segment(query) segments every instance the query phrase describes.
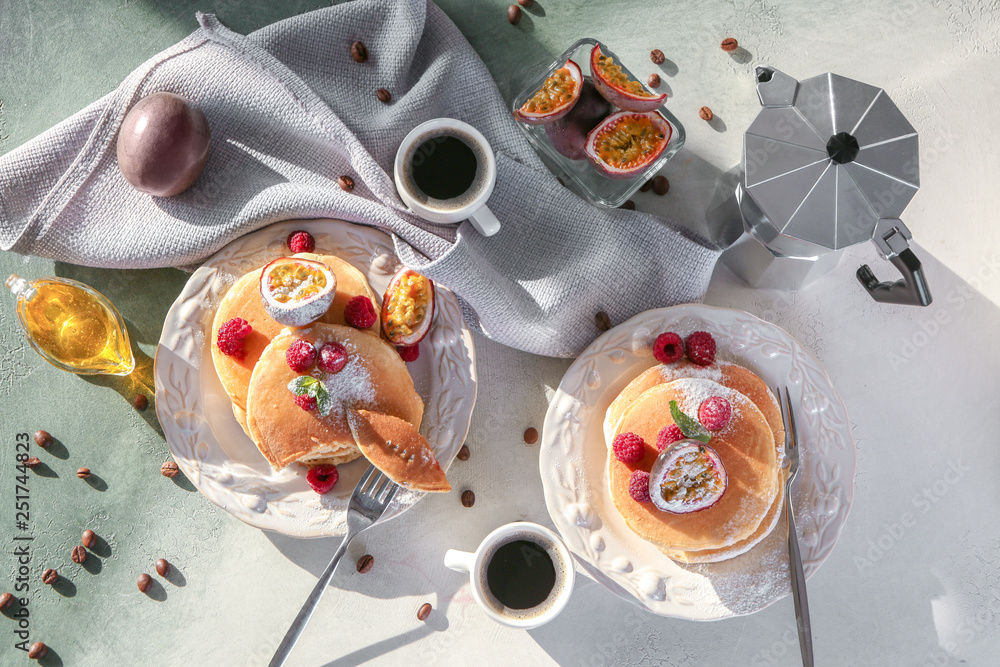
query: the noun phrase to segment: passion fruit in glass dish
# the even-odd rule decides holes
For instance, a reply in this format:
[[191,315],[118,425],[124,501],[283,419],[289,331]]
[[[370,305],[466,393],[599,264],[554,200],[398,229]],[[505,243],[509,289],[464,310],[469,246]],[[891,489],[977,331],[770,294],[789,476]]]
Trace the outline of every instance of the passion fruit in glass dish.
[[660,116],[672,129],[664,149],[653,160],[630,173],[613,178],[596,168],[583,152],[583,142],[576,143],[608,115],[620,110],[607,102],[606,111],[597,118],[590,118],[591,125],[583,133],[567,136],[567,129],[564,124],[585,108],[587,87],[596,87],[595,77],[591,67],[591,60],[595,47],[600,46],[600,52],[619,68],[623,77],[631,81],[646,80],[633,74],[621,59],[604,44],[588,37],[576,42],[526,85],[523,91],[512,101],[511,112],[518,110],[540,89],[548,77],[561,68],[570,60],[579,65],[584,81],[580,99],[564,117],[552,123],[538,125],[521,122],[516,123],[548,169],[563,182],[566,187],[593,204],[609,208],[618,208],[637,191],[642,184],[654,177],[685,143],[685,131],[678,119],[663,104],[651,112]]

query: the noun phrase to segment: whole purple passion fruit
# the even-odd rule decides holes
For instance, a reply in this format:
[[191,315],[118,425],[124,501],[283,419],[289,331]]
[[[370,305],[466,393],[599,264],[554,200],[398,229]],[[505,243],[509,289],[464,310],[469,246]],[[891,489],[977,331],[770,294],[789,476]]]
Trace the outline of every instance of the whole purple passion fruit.
[[173,93],[159,92],[142,98],[129,110],[120,129],[117,144],[118,165],[124,178],[137,190],[156,196],[172,196],[187,190],[200,175],[207,160],[210,136],[208,124],[204,113],[192,103]]
[[588,133],[604,118],[611,112],[612,106],[599,92],[591,80],[587,79],[583,84],[579,99],[574,107],[562,118],[545,126],[546,133],[551,144],[557,151],[569,159],[578,160],[588,159],[585,148]]

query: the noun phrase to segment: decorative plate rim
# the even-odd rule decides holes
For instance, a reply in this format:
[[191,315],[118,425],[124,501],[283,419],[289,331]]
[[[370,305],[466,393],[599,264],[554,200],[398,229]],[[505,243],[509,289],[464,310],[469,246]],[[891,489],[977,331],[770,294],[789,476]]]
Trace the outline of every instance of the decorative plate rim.
[[[700,304],[687,304],[642,312],[603,334],[578,356],[564,376],[545,416],[539,462],[546,506],[560,534],[586,569],[612,592],[659,615],[696,620],[713,620],[755,613],[791,592],[786,579],[778,586],[771,582],[748,608],[729,609],[722,600],[706,600],[702,589],[707,583],[715,593],[713,576],[728,577],[736,574],[713,574],[729,570],[716,565],[755,563],[765,575],[787,570],[786,539],[770,539],[783,530],[784,516],[766,540],[743,555],[722,563],[681,566],[627,528],[615,509],[601,514],[601,507],[593,502],[595,481],[585,473],[582,451],[598,452],[593,436],[594,424],[600,433],[605,411],[594,414],[601,396],[656,363],[651,354],[651,341],[663,331],[684,329],[676,324],[698,322],[718,340],[720,358],[748,365],[770,385],[783,384],[800,396],[796,411],[802,449],[800,473],[793,485],[792,495],[805,572],[810,577],[828,556],[840,534],[852,504],[856,454],[846,407],[819,361],[783,329],[743,311]],[[607,452],[602,434],[599,451]],[[603,452],[600,469],[606,475]],[[785,372],[779,383],[773,375]]]
[[[292,230],[306,229],[317,239],[317,252],[339,255],[364,273],[377,294],[381,294],[398,265],[391,238],[380,230],[334,219],[282,221],[236,239],[203,263],[192,275],[166,315],[154,362],[157,415],[172,456],[189,480],[210,501],[251,526],[296,537],[320,537],[342,535],[346,529],[346,505],[352,489],[342,486],[327,496],[318,496],[308,488],[302,472],[289,469],[273,473],[229,410],[219,410],[217,392],[205,391],[202,383],[218,383],[209,349],[205,349],[217,305],[234,278],[262,265],[270,258],[290,254],[284,241]],[[477,395],[474,343],[454,293],[436,284],[436,314],[431,330],[421,344],[422,357],[410,368],[426,406],[421,431],[432,444],[442,466],[446,471],[467,436]],[[425,494],[402,489],[380,521],[394,518],[414,504]],[[248,461],[238,461],[226,449],[247,453]],[[215,430],[228,434],[225,445],[220,443]],[[213,374],[207,380],[201,370]]]

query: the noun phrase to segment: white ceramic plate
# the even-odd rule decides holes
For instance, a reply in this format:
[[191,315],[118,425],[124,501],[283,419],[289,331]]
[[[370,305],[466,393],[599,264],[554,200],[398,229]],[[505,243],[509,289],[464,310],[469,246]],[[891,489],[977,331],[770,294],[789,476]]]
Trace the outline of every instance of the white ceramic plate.
[[[249,525],[298,537],[319,537],[345,534],[346,505],[356,483],[368,465],[364,458],[339,466],[340,480],[332,492],[320,497],[308,487],[303,469],[296,465],[275,473],[234,418],[231,403],[215,372],[210,350],[211,326],[218,303],[237,278],[275,258],[289,254],[285,241],[291,230],[305,229],[315,237],[317,253],[337,255],[363,272],[377,295],[383,293],[398,266],[390,237],[377,230],[334,220],[286,221],[244,236],[222,249],[194,273],[166,317],[155,359],[156,411],[172,454],[185,475],[210,500]],[[443,468],[447,469],[462,445],[468,430],[477,390],[473,342],[453,293],[437,285],[435,316],[430,332],[420,345],[420,358],[407,365],[426,407],[420,431],[427,438]],[[381,520],[395,517],[413,504],[424,494],[401,489]]]
[[806,576],[813,574],[833,549],[851,506],[856,459],[846,408],[819,362],[786,332],[745,312],[694,304],[647,311],[610,330],[588,347],[568,369],[548,410],[543,429],[540,465],[546,503],[551,517],[571,549],[593,575],[615,593],[661,615],[697,620],[713,620],[757,612],[790,592],[784,517],[765,540],[744,554],[720,563],[683,565],[674,562],[653,545],[632,532],[615,508],[608,491],[606,465],[607,449],[602,428],[606,410],[625,385],[655,363],[650,346],[657,335],[670,330],[684,336],[698,329],[710,332],[717,341],[719,359],[738,363],[756,372],[769,386],[787,385],[794,401],[801,450],[800,469],[791,494]]

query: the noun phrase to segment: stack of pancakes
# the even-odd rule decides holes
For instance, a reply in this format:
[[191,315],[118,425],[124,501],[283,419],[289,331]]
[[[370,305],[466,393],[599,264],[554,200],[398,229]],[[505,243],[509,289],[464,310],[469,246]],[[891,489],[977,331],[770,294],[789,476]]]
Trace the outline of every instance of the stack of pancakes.
[[[626,386],[607,409],[604,431],[608,446],[608,469],[609,487],[613,502],[628,524],[637,534],[654,544],[675,561],[689,563],[704,563],[725,560],[746,552],[770,533],[778,521],[784,497],[785,473],[780,466],[784,437],[781,415],[776,400],[762,380],[748,369],[732,363],[716,362],[706,368],[683,361],[670,365],[658,365],[646,371]],[[657,436],[661,429],[674,423],[668,405],[674,400],[685,414],[696,418],[701,402],[711,396],[722,396],[732,405],[732,418],[723,430],[712,432],[710,444],[720,456],[728,474],[728,487],[720,500],[709,508],[688,514],[673,514],[659,510],[651,503],[640,503],[631,498],[629,491],[630,477],[635,470],[649,471],[657,457]],[[646,442],[646,454],[637,464],[625,464],[616,459],[611,448],[614,436],[632,431]]]
[[[362,455],[348,424],[348,415],[352,410],[363,409],[401,419],[419,430],[424,405],[403,362],[393,347],[381,339],[379,320],[363,331],[346,325],[343,312],[349,300],[360,295],[370,298],[378,313],[380,301],[360,271],[336,256],[301,253],[292,256],[322,262],[336,275],[336,294],[330,309],[318,320],[303,328],[287,328],[272,319],[264,310],[259,289],[262,268],[247,273],[231,287],[222,300],[214,318],[211,345],[214,364],[220,381],[232,401],[234,414],[244,430],[275,470],[296,462],[309,465],[346,463]],[[285,354],[289,346],[298,339],[308,340],[317,350],[326,342],[338,342],[346,348],[349,362],[340,373],[324,376],[323,384],[336,400],[335,407],[328,415],[321,417],[296,405],[287,384],[300,374],[288,367]],[[244,359],[223,355],[215,343],[220,326],[236,317],[245,319],[254,330],[244,342]]]

